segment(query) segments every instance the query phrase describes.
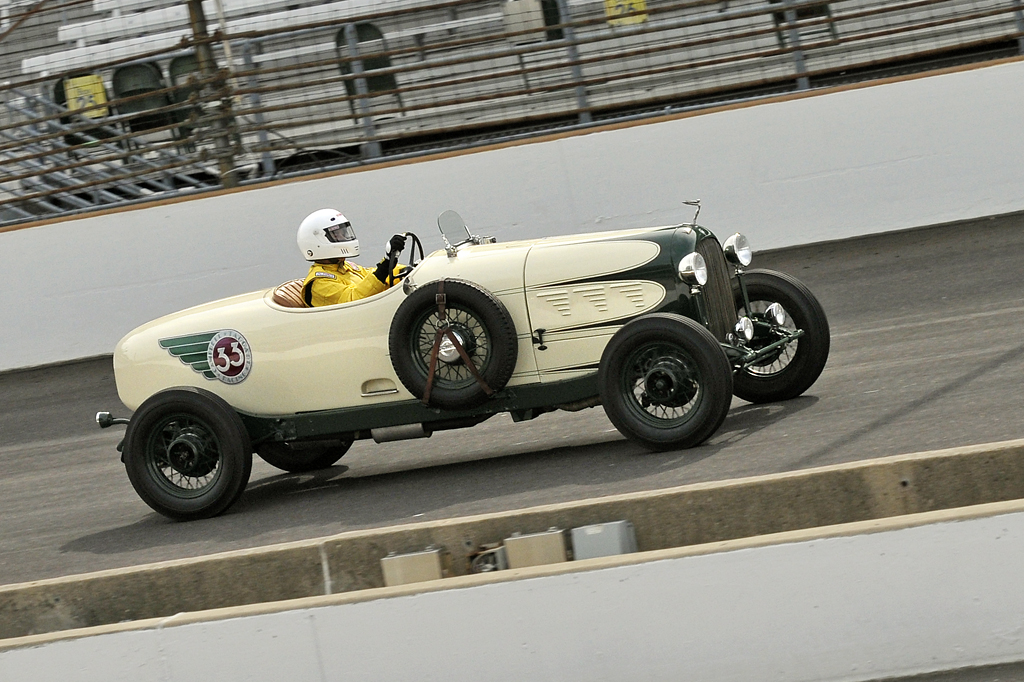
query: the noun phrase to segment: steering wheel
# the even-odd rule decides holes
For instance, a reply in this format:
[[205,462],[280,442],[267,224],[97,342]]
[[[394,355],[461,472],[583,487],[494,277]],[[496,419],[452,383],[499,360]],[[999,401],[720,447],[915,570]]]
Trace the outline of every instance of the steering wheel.
[[[422,244],[418,236],[411,232],[405,232],[404,237],[412,239],[412,245],[409,249],[409,264],[410,269],[416,266],[424,256],[424,252]],[[388,270],[388,288],[394,286],[395,280],[394,270],[399,263],[400,251],[392,251],[389,257]],[[416,258],[416,251],[418,247],[419,253],[419,259]]]

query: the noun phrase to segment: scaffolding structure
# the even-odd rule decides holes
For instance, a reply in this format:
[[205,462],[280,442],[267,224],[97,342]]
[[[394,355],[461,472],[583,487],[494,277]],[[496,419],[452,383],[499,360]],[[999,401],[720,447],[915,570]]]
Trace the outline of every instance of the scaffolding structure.
[[794,0],[421,0],[302,2],[278,0],[63,0],[0,0],[0,226],[175,194],[263,182],[280,177],[486,143],[606,122],[1009,56],[1024,53],[1022,0],[836,0],[829,2]]

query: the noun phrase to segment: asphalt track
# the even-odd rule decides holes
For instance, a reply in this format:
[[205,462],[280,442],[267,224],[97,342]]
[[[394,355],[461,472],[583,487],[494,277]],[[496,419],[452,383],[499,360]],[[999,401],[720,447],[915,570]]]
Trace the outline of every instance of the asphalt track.
[[627,441],[614,430],[599,407],[577,413],[553,413],[519,425],[502,415],[472,429],[440,433],[429,439],[385,444],[359,441],[337,467],[308,475],[284,474],[257,459],[246,494],[224,517],[185,524],[171,522],[151,511],[133,492],[114,449],[124,429],[98,430],[92,416],[102,408],[127,416],[116,396],[109,358],[0,375],[0,585],[326,535],[349,530],[519,508],[538,504],[790,470],[868,458],[1024,437],[1024,213],[1010,216],[757,254],[754,265],[786,271],[804,281],[824,304],[832,327],[832,353],[823,375],[805,396],[785,403],[755,406],[736,400],[722,428],[707,444],[691,450],[652,454]]

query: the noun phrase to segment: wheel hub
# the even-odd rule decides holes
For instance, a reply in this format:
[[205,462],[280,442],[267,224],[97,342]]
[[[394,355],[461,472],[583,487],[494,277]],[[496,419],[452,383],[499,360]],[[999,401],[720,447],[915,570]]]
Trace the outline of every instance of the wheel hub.
[[217,460],[207,455],[205,442],[199,435],[191,432],[183,432],[173,439],[167,448],[168,462],[180,474],[190,477],[200,477],[205,476],[211,472],[215,466]]
[[[454,364],[461,363],[462,359],[455,345],[446,333],[442,338],[438,350],[438,358],[442,361],[448,364]],[[474,349],[473,336],[469,331],[460,325],[451,325],[448,330],[457,338],[459,343],[470,357]]]
[[686,367],[681,361],[675,358],[661,358],[653,364],[646,374],[644,380],[644,389],[646,398],[653,404],[674,407],[680,407],[689,402],[696,394],[696,386],[690,377]]

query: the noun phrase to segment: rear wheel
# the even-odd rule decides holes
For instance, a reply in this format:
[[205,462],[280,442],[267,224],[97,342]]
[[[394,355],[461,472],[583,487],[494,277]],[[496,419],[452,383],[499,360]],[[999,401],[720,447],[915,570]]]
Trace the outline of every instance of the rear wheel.
[[800,329],[805,332],[799,339],[779,348],[758,362],[737,372],[734,378],[734,391],[736,396],[753,403],[773,402],[797,397],[807,390],[818,378],[826,364],[830,347],[830,333],[827,318],[821,305],[807,287],[798,280],[784,273],[767,270],[750,270],[743,275],[751,310],[746,309],[738,281],[733,286],[738,315],[750,317],[754,323],[755,337],[747,344],[755,350],[766,347],[779,338],[778,329],[765,314],[770,304],[779,303],[785,311],[787,320],[782,328],[787,331]]
[[275,467],[291,473],[302,473],[330,467],[344,456],[354,441],[350,433],[346,438],[325,441],[273,442],[264,443],[256,447],[257,454],[268,463]]
[[605,348],[599,371],[599,381],[602,403],[609,418],[619,431],[653,449],[659,450],[690,447],[700,444],[716,432],[728,412],[732,390],[732,374],[727,358],[715,338],[704,327],[689,319],[675,314],[653,314],[633,320],[616,333]]
[[184,387],[158,393],[146,400],[134,414],[126,430],[124,451],[127,474],[137,493],[154,510],[174,520],[191,520],[216,516],[232,505],[245,489],[251,472],[252,450],[248,435],[238,415],[223,399],[203,389]]

